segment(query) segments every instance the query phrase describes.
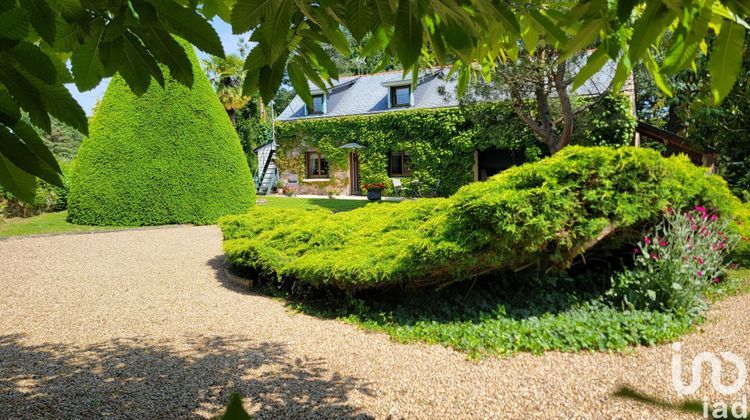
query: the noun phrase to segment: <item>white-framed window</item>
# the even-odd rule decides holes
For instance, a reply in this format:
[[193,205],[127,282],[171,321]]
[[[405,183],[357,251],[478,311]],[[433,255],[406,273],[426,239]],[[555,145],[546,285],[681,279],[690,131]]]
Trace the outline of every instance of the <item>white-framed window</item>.
[[324,94],[318,94],[312,96],[312,109],[305,105],[305,110],[307,115],[326,114],[326,99]]
[[406,107],[411,106],[411,85],[406,85],[404,86],[395,86],[390,88],[390,99],[391,107]]

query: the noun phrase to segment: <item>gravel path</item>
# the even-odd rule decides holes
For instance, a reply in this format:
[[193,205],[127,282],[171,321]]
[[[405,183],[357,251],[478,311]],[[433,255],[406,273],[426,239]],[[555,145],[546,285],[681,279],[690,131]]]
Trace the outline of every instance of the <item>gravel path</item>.
[[[241,393],[247,409],[258,416],[417,418],[448,417],[468,418],[489,417],[674,417],[673,413],[611,396],[621,384],[674,402],[681,401],[671,386],[671,346],[637,349],[629,354],[557,353],[468,361],[464,355],[443,347],[391,342],[386,335],[365,332],[343,323],[290,313],[281,302],[237,289],[225,280],[221,270],[221,236],[216,227],[177,227],[162,229],[4,240],[0,244],[3,265],[0,274],[0,418],[27,417],[84,418],[108,416],[138,418],[169,417],[205,417],[217,415],[231,392]],[[750,295],[728,299],[716,306],[702,330],[684,338],[682,354],[685,360],[702,351],[733,351],[750,362],[750,310]],[[712,394],[707,373],[700,391],[716,401],[738,399]],[[750,394],[750,384],[740,392]]]

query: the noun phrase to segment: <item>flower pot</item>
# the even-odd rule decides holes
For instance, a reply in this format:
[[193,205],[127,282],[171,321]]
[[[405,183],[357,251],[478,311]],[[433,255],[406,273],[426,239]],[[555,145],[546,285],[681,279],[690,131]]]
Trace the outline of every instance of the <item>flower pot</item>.
[[372,188],[374,189],[368,189],[367,192],[367,197],[369,201],[380,201],[382,197],[382,189],[378,189]]

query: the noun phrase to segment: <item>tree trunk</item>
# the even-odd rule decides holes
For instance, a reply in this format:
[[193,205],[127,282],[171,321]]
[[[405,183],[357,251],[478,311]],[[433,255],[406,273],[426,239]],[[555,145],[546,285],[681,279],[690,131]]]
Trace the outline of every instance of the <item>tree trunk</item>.
[[267,118],[266,106],[262,98],[258,98],[259,104],[259,118],[261,122],[265,122]]
[[236,110],[233,108],[225,110],[227,113],[234,128],[235,127],[236,129]]
[[560,150],[564,147],[569,144],[572,136],[574,125],[574,112],[570,97],[567,90],[567,86],[565,81],[566,67],[566,61],[561,61],[558,65],[554,74],[554,83],[560,104],[563,129],[558,139],[558,143],[554,145],[554,150],[550,145],[550,150],[553,154]]

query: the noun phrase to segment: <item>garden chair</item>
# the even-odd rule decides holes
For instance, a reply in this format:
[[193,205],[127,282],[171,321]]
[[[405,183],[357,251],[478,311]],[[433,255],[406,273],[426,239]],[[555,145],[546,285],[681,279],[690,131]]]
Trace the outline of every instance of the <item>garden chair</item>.
[[399,197],[404,196],[407,191],[405,186],[403,184],[401,178],[392,178],[391,180],[393,185],[394,193],[395,195]]

